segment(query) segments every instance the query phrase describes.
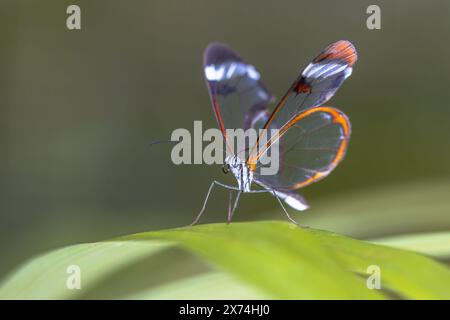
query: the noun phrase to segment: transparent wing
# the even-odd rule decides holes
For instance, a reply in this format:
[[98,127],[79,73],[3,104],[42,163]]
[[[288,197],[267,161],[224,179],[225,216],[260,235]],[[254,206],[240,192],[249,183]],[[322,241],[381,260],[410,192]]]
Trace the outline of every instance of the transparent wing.
[[[335,108],[327,107],[316,107],[302,111],[280,129],[278,140],[270,139],[258,152],[254,159],[250,160],[256,182],[264,186],[281,191],[297,189],[317,181],[327,176],[339,163],[344,158],[351,132],[350,123],[345,114]],[[262,164],[259,160],[271,148],[275,146],[275,142],[279,142],[279,169],[277,174],[265,175],[262,169],[267,166]]]
[[241,59],[236,52],[223,44],[217,43],[212,43],[205,49],[204,56],[204,71],[214,111],[220,128],[225,137],[225,129],[234,129],[241,128],[245,130],[251,127],[258,129],[262,127],[267,122],[268,116],[267,106],[273,99],[271,95],[265,87],[260,78],[260,74],[252,65],[248,64]]
[[301,111],[313,107],[319,106],[327,102],[335,93],[347,77],[351,75],[353,67],[357,59],[356,48],[348,41],[342,40],[334,43],[329,46],[316,57],[312,61],[304,70],[294,82],[280,101],[270,116],[264,127],[269,129],[275,121],[279,124],[285,124]]

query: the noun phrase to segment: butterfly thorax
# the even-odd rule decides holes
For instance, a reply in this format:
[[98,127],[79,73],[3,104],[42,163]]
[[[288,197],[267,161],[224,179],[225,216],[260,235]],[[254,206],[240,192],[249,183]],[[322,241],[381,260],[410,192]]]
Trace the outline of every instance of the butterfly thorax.
[[251,192],[251,186],[253,179],[253,172],[250,167],[246,163],[246,162],[235,155],[231,155],[225,159],[225,163],[229,165],[231,171],[237,179],[239,189],[244,192]]

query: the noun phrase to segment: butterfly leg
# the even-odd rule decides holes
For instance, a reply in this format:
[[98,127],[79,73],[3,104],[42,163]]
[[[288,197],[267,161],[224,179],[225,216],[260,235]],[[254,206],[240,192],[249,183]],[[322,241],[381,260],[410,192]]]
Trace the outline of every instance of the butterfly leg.
[[207,193],[206,197],[203,204],[202,208],[197,216],[194,220],[189,226],[193,226],[194,225],[199,221],[205,210],[206,206],[207,203],[211,192],[216,183],[216,181],[213,181],[210,186]]
[[[240,196],[242,192],[243,191],[238,191],[234,202],[233,208],[229,212],[227,220],[227,224],[231,223],[232,218],[237,207]],[[233,191],[230,191],[230,206],[231,204],[231,192]]]
[[229,224],[231,222],[232,208],[233,191],[231,190],[230,189],[229,194],[228,209],[227,220],[227,224]]
[[210,195],[214,186],[217,185],[229,190],[235,190],[239,191],[239,189],[235,187],[224,184],[214,180],[211,184],[209,188],[203,204],[202,208],[199,213],[194,220],[189,226],[193,226],[193,225],[197,224],[204,212],[206,208],[206,205],[208,201]]
[[301,227],[301,225],[290,216],[282,202],[277,193],[273,190],[272,189],[272,193],[276,198],[281,206],[287,217],[290,221],[296,225]]

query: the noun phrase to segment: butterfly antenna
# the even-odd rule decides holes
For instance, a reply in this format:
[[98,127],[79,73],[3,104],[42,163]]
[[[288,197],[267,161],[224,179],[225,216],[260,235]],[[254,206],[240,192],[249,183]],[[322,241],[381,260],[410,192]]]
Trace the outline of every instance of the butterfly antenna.
[[149,144],[146,146],[150,148],[151,146],[164,143],[176,143],[179,141],[165,140],[159,139],[161,140],[155,140],[149,143]]

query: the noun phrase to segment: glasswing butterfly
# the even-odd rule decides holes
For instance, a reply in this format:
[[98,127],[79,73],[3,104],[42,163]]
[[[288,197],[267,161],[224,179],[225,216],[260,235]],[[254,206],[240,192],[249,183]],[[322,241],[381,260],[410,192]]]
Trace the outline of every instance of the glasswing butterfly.
[[[277,175],[262,175],[258,164],[262,156],[271,146],[271,140],[262,148],[251,148],[248,157],[244,160],[232,153],[225,159],[224,172],[232,171],[239,186],[230,186],[217,181],[211,183],[201,210],[191,225],[197,223],[204,212],[210,193],[215,185],[228,189],[230,193],[228,208],[228,222],[230,222],[239,200],[241,193],[253,193],[270,192],[275,196],[287,216],[294,223],[298,224],[288,213],[282,201],[298,211],[307,210],[308,204],[295,190],[316,182],[327,176],[343,159],[348,145],[351,131],[349,119],[342,111],[332,107],[322,106],[333,96],[344,80],[350,76],[357,57],[356,49],[349,41],[341,40],[330,45],[311,61],[290,87],[270,113],[269,106],[274,99],[261,81],[260,73],[251,65],[243,61],[235,51],[221,43],[211,43],[204,51],[204,72],[214,112],[220,129],[226,141],[227,137],[226,129],[266,129],[275,128],[279,130],[277,142],[280,148],[279,159],[280,167]],[[252,184],[258,185],[260,189],[251,189]],[[232,206],[233,191],[237,193]]]

